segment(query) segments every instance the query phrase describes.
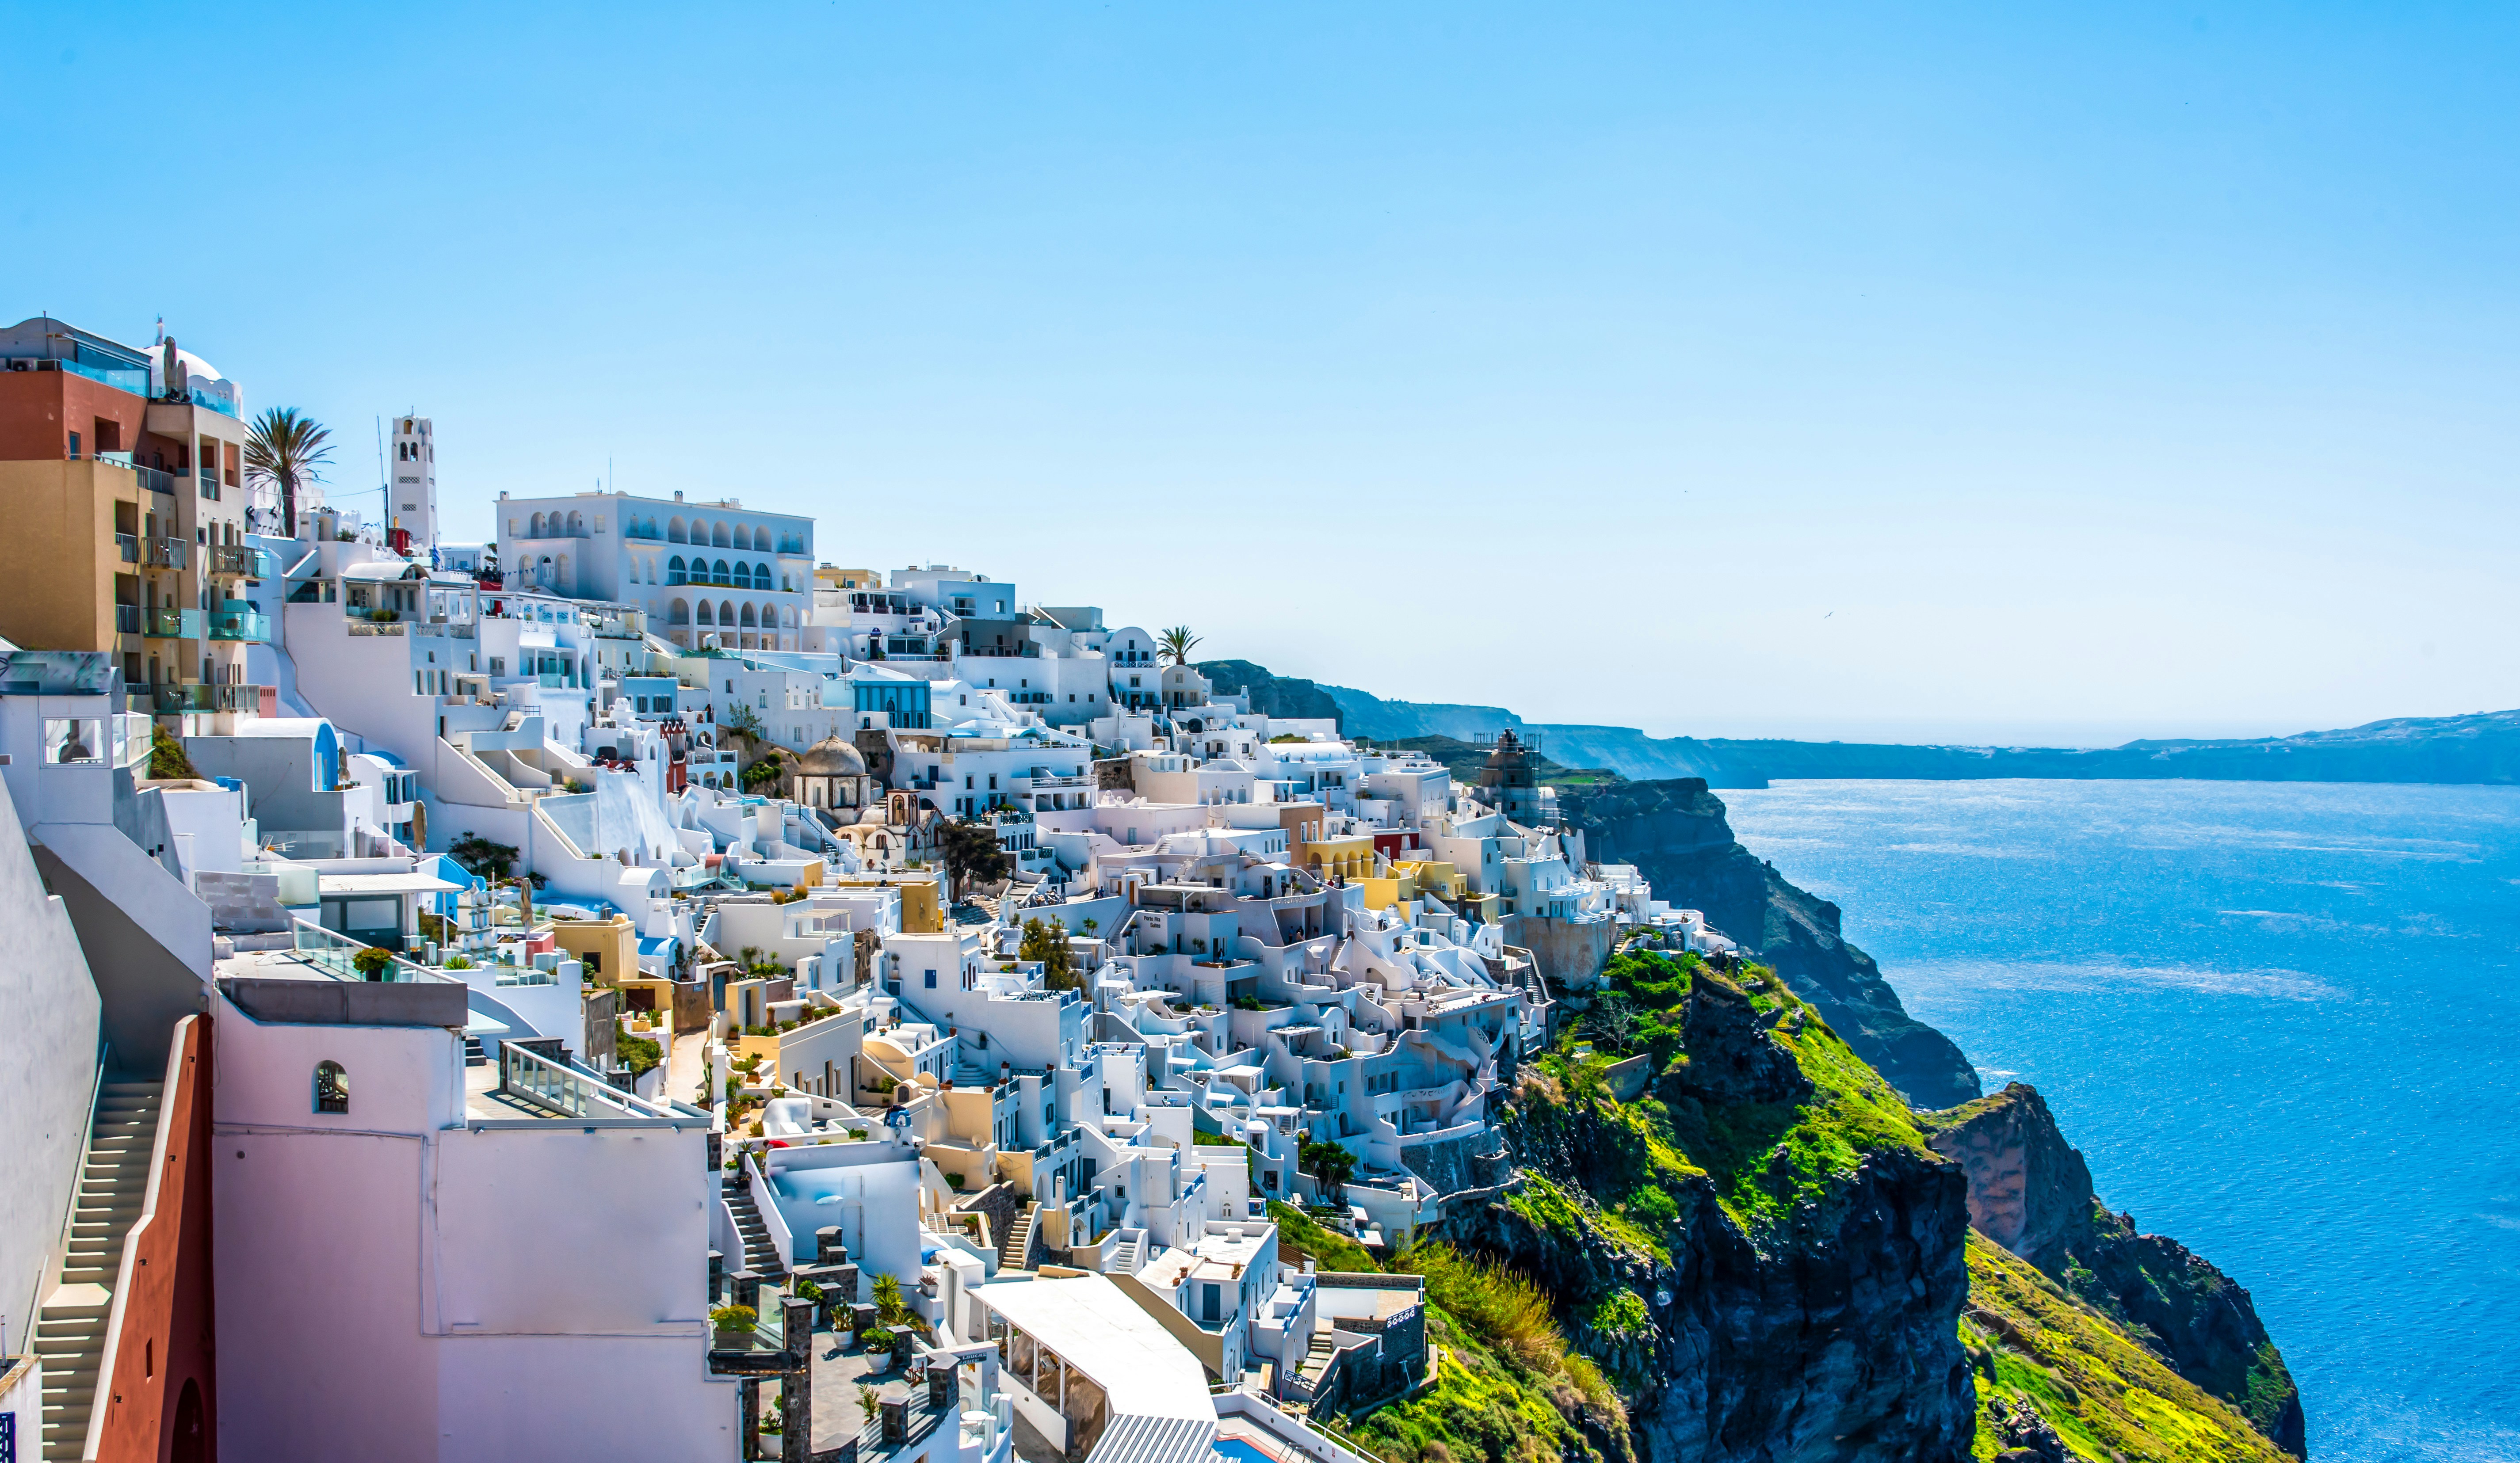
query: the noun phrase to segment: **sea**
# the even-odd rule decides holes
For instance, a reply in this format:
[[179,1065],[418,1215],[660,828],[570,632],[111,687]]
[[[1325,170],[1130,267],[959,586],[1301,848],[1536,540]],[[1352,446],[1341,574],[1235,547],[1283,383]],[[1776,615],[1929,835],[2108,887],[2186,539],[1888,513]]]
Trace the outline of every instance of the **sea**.
[[2303,1394],[2311,1458],[2325,1463],[2520,1459],[2520,788],[2223,781],[1799,781],[1722,793],[1739,840],[1794,882],[1841,906],[1846,936],[1875,956],[1911,1012],[1958,1041],[1992,1090],[2014,1079],[2037,1086],[2088,1161],[2100,1196],[2146,1230],[2176,1236],[2246,1287]]

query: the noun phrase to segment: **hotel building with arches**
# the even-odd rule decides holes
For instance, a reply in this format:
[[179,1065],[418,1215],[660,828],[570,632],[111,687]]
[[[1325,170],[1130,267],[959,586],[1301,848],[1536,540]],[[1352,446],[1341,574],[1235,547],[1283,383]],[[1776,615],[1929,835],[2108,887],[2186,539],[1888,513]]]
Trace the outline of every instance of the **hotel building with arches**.
[[643,605],[652,630],[684,648],[799,650],[814,601],[813,518],[744,510],[737,499],[687,503],[681,493],[660,500],[606,491],[557,497],[501,499],[497,506],[499,561],[510,588]]

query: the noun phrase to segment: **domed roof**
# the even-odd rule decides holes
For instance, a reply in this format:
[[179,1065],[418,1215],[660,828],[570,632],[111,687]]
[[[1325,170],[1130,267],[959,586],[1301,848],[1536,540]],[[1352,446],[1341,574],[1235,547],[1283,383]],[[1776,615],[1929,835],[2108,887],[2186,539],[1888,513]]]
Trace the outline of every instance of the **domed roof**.
[[865,760],[853,744],[834,732],[802,752],[796,761],[796,775],[804,776],[861,776],[867,772]]

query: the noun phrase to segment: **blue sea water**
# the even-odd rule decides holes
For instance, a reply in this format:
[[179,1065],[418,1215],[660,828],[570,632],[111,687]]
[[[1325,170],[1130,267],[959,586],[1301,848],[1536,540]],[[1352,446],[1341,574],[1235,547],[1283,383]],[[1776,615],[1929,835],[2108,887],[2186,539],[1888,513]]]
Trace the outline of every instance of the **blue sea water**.
[[2520,789],[2350,784],[2005,780],[1991,782],[1800,782],[1723,794],[1740,840],[1793,881],[1842,906],[1846,935],[1876,957],[1912,1012],[1958,1041],[1992,1089],[2012,1079],[2037,1086],[2089,1162],[2101,1196],[2147,1230],[2179,1237],[2247,1287],[2304,1395],[2311,1457],[2323,1463],[2520,1459]]

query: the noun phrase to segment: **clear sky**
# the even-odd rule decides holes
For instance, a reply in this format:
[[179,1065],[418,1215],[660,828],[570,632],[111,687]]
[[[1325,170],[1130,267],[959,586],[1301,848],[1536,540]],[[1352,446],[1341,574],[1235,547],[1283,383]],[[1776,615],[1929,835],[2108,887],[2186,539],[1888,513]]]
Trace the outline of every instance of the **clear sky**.
[[336,500],[375,491],[375,419],[413,407],[436,419],[451,536],[486,536],[498,491],[680,490],[818,515],[821,556],[845,565],[952,561],[1139,623],[1190,622],[1212,652],[1399,697],[1506,703],[1536,720],[1624,722],[1659,732],[2065,740],[2273,732],[2519,705],[2520,12],[2506,6],[1292,5],[154,6],[0,4],[0,315],[52,314],[144,343],[157,315],[264,405],[304,407],[341,437]]

